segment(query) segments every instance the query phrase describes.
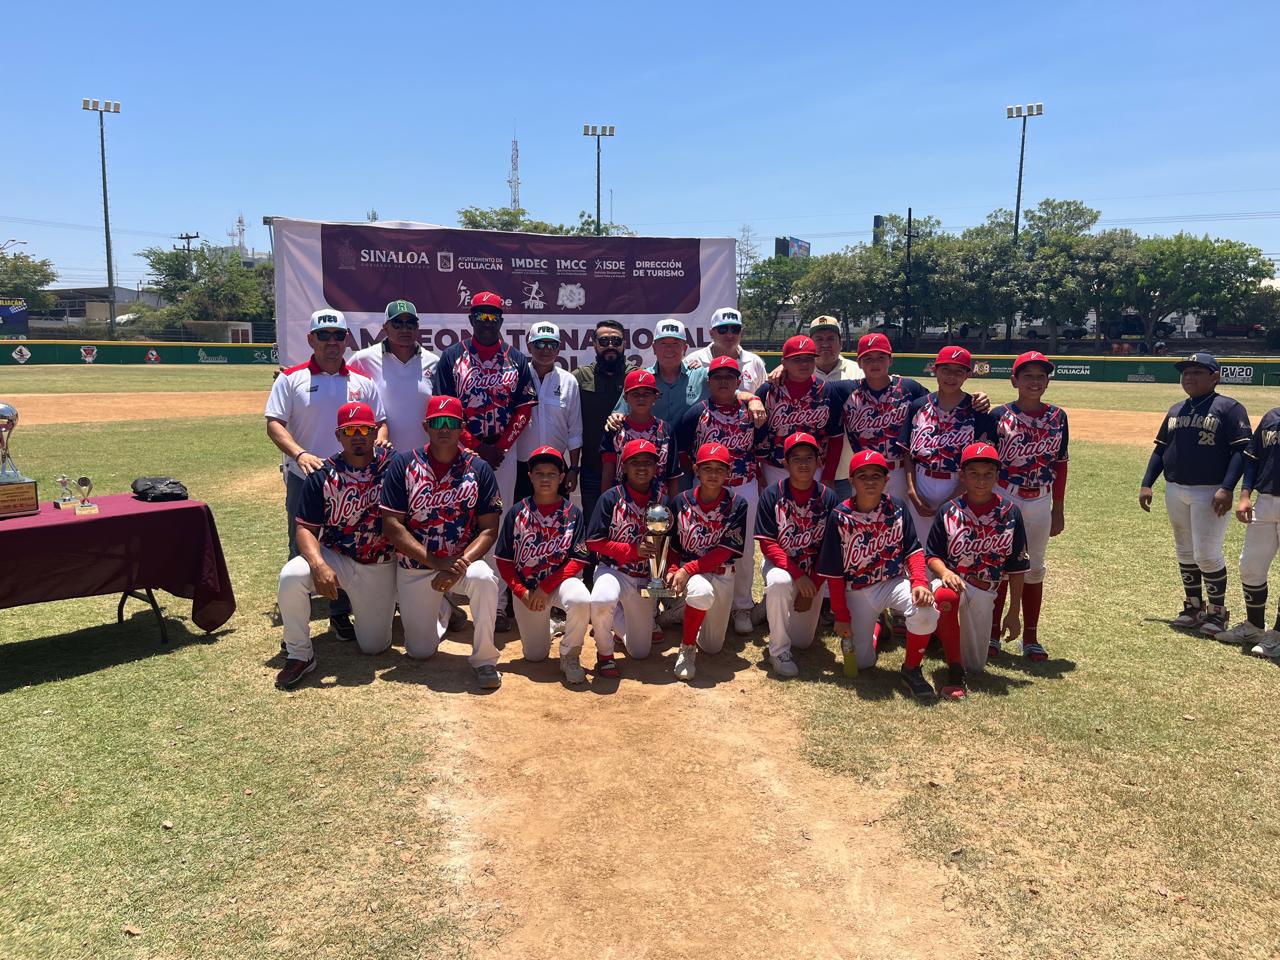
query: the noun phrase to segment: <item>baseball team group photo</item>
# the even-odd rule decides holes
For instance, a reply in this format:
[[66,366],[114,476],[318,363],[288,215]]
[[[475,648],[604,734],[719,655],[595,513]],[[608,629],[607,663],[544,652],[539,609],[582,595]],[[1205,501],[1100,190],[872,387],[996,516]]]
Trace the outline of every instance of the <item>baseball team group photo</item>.
[[257,9],[246,19],[175,10],[14,9],[12,146],[0,156],[0,444],[0,866],[0,958],[419,960],[1132,959],[1271,960],[1280,941],[1280,732],[1273,722],[1280,665],[1280,287],[1274,171],[1280,136],[1247,107],[1276,84],[1270,6],[1051,9],[678,7],[542,9],[499,0],[483,9]]

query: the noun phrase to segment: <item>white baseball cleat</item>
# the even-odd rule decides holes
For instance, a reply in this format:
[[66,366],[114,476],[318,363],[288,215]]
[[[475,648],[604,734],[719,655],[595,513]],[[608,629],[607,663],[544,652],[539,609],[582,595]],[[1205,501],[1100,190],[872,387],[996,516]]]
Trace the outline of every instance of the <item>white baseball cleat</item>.
[[680,681],[690,681],[694,679],[696,674],[696,663],[697,647],[693,644],[681,644],[674,668],[674,676]]
[[586,679],[586,673],[580,662],[580,648],[571,650],[563,650],[560,654],[560,668],[567,682],[571,684],[583,683]]
[[1269,630],[1264,633],[1260,641],[1250,649],[1250,653],[1255,656],[1264,657],[1275,659],[1280,658],[1280,632]]
[[732,622],[735,633],[741,636],[750,635],[754,630],[754,626],[751,615],[751,611],[746,609],[733,611],[732,618]]
[[1264,636],[1265,631],[1246,620],[1228,630],[1217,633],[1215,639],[1222,643],[1242,645],[1256,643]]
[[793,678],[798,676],[799,672],[797,665],[790,650],[786,650],[776,656],[769,654],[769,660],[773,670],[780,678]]

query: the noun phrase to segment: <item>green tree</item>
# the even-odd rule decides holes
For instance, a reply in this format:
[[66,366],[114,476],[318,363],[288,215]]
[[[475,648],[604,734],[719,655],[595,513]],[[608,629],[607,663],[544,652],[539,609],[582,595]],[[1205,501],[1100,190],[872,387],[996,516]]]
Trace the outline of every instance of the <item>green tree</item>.
[[177,303],[191,287],[195,279],[194,264],[195,252],[189,253],[185,250],[176,250],[153,246],[145,249],[138,254],[146,260],[150,273],[150,288],[157,292],[163,300],[169,303]]
[[56,304],[56,296],[44,290],[57,278],[51,261],[44,259],[35,259],[24,253],[8,254],[0,253],[0,296],[8,298],[24,298],[30,315],[46,313]]
[[[531,218],[525,208],[485,208],[470,206],[458,211],[458,224],[465,229],[492,230],[511,232],[525,232],[558,235],[589,236],[596,235],[596,219],[586,211],[580,211],[578,223],[573,225],[555,224]],[[612,236],[635,236],[634,232],[624,225],[605,223],[600,234]]]

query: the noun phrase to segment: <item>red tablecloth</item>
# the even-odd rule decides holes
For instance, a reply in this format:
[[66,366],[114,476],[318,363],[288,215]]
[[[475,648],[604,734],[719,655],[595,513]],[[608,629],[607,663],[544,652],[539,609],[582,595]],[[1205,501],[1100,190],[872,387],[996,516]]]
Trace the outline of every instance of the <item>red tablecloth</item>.
[[0,520],[0,608],[58,600],[156,588],[192,600],[192,621],[205,631],[213,631],[228,620],[235,611],[235,600],[212,513],[206,503],[192,500],[152,503],[142,501],[129,494],[92,497],[101,512],[77,517],[73,511],[55,509],[52,503],[42,503],[39,514]]

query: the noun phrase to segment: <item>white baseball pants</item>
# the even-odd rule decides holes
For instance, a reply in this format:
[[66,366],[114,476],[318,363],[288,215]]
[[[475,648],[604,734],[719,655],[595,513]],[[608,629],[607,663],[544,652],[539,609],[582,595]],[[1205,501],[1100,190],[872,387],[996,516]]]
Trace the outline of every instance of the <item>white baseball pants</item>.
[[[436,590],[432,583],[439,571],[413,569],[397,566],[396,579],[406,651],[414,659],[426,659],[435,654],[444,635],[440,614],[444,593]],[[497,606],[498,578],[483,559],[469,564],[465,574],[449,589],[467,596],[473,623],[472,653],[469,659],[472,666],[496,665],[500,655],[493,639]]]
[[[503,515],[513,507],[517,475],[517,457],[514,448],[507,453],[500,466],[493,470],[502,502],[502,511]],[[493,554],[497,539],[484,558],[498,580],[499,590],[496,609],[505,610],[510,591],[498,572],[496,558]]]
[[[934,508],[934,514],[923,516],[917,512],[914,505],[904,492],[903,499],[912,517],[920,544],[925,544],[938,510],[959,492],[959,478],[937,478],[926,475],[923,468],[915,467],[915,485],[918,494]],[[905,475],[903,482],[905,491]]]
[[[964,592],[960,595],[958,617],[960,647],[962,663],[966,671],[983,671],[988,661],[991,625],[997,591],[987,591],[966,582]],[[933,579],[932,588],[936,591],[943,585],[941,580]]]
[[697,645],[706,653],[717,653],[723,648],[732,606],[735,575],[732,570],[723,574],[696,574],[690,577],[686,586],[685,597],[687,607],[707,612],[698,634]]
[[590,620],[591,610],[591,597],[586,585],[580,578],[570,577],[562,582],[551,594],[548,607],[540,611],[531,610],[518,597],[514,602],[514,610],[522,644],[524,659],[531,661],[543,661],[549,655],[551,643],[550,621],[551,607],[562,609],[566,615],[564,635],[560,643],[560,654],[581,649]]
[[1232,516],[1231,510],[1221,517],[1216,515],[1212,507],[1212,499],[1218,487],[1214,485],[1184,485],[1165,481],[1165,501],[1173,533],[1176,557],[1180,564],[1196,564],[1202,573],[1215,573],[1225,568],[1224,543],[1228,524]]
[[806,611],[796,611],[795,604],[798,595],[793,578],[786,570],[766,559],[763,564],[765,583],[765,604],[769,628],[768,649],[770,655],[775,657],[794,648],[806,649],[812,645],[816,635],[816,630],[826,588],[826,580],[819,581],[819,590]]
[[756,479],[731,488],[732,492],[743,499],[747,505],[746,543],[742,557],[735,561],[732,610],[752,610],[755,605],[753,590],[756,551],[754,533],[760,491]]
[[[361,564],[322,545],[320,550],[323,561],[333,569],[342,588],[350,596],[358,647],[363,653],[374,654],[384,651],[391,645],[397,586],[394,561],[375,564]],[[310,634],[311,595],[316,592],[311,571],[305,558],[300,555],[288,561],[279,574],[278,600],[288,659],[310,660],[314,655]]]
[[1050,535],[1052,516],[1052,494],[1046,490],[1039,498],[1023,499],[1015,492],[1001,486],[997,488],[1000,495],[1019,507],[1023,517],[1030,565],[1026,573],[1024,582],[1030,584],[1043,583],[1046,573],[1046,556]]
[[647,583],[648,578],[631,577],[602,562],[597,565],[594,583],[590,596],[591,606],[591,623],[599,656],[610,656],[613,652],[616,609],[621,606],[624,616],[624,629],[622,633],[628,656],[638,659],[648,657],[652,646],[652,634],[655,628],[656,600],[640,595],[640,588]]
[[1257,494],[1254,498],[1254,519],[1246,528],[1239,568],[1241,583],[1253,586],[1267,584],[1270,566],[1280,548],[1280,497],[1267,494]]
[[859,669],[869,668],[876,663],[877,650],[874,640],[874,627],[882,611],[888,608],[904,616],[908,632],[918,634],[931,634],[937,625],[938,613],[935,607],[917,607],[912,599],[910,582],[904,577],[898,577],[856,590],[846,587],[846,596],[851,618],[851,632],[855,648],[855,659]]

